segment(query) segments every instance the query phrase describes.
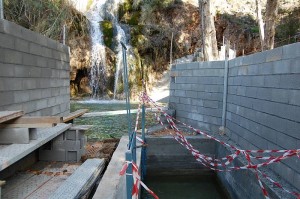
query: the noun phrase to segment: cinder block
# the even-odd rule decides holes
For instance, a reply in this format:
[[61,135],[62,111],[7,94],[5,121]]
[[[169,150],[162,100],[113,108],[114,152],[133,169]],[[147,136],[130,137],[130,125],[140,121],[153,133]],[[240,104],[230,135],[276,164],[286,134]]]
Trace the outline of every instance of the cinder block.
[[5,49],[4,52],[1,52],[2,56],[0,57],[2,57],[2,61],[5,63],[18,64],[22,64],[22,60],[23,54],[20,52],[13,50]]
[[66,161],[75,162],[79,162],[81,158],[81,154],[80,151],[66,151]]
[[299,101],[300,97],[300,90],[289,90],[288,93],[289,93],[288,97],[289,101],[289,104],[296,105],[300,106],[300,99]]
[[35,55],[39,55],[43,56],[43,49],[41,45],[34,43],[30,43],[29,46],[29,53]]
[[35,89],[37,90],[34,90],[24,91],[29,94],[30,98],[30,100],[35,100],[40,99],[45,96],[42,96],[42,90],[40,89]]
[[260,64],[259,70],[259,74],[262,75],[268,75],[273,74],[274,68],[274,67],[273,63],[269,62],[265,62],[267,63]]
[[300,74],[292,74],[290,75],[280,75],[280,79],[279,82],[280,82],[279,86],[280,88],[295,89],[299,89],[300,81]]
[[32,78],[21,78],[23,79],[22,84],[22,88],[25,90],[34,89],[38,88],[37,84],[37,80]]
[[80,140],[66,140],[62,141],[54,140],[53,143],[53,150],[58,150],[75,151],[79,151],[81,149],[81,145]]
[[79,139],[78,132],[77,130],[68,130],[65,132],[65,136],[66,140],[78,140]]
[[300,43],[299,42],[292,44],[281,47],[283,48],[283,58],[286,59],[290,59],[298,57],[300,57]]
[[[281,87],[281,77],[277,75],[275,76],[267,75],[269,76],[264,76],[264,86],[267,87],[271,87],[276,88]],[[285,83],[286,82],[282,83],[284,85]]]
[[39,152],[39,160],[44,161],[64,161],[68,160],[66,158],[66,151],[64,150],[48,150],[40,149]]
[[32,140],[37,140],[38,138],[37,129],[35,128],[29,128],[29,139]]
[[213,101],[203,100],[203,106],[209,108],[218,108],[218,101]]
[[11,35],[0,33],[0,47],[12,49],[14,49],[15,43],[14,44],[14,39]]
[[[15,77],[14,70],[14,65],[10,64],[2,64],[1,62],[0,67],[1,74],[0,72],[0,77]],[[4,91],[4,84],[2,85],[3,87],[2,89],[0,88],[1,91],[3,89]]]
[[3,144],[28,144],[29,142],[29,129],[27,128],[7,128],[3,129],[0,129],[0,143]]
[[36,34],[36,42],[41,45],[43,46],[47,46],[48,40],[50,40],[50,39],[40,34]]
[[37,37],[38,33],[36,33],[28,29],[22,27],[21,30],[21,35],[19,37],[24,39],[25,40],[33,42],[37,42]]
[[176,70],[183,70],[187,69],[187,65],[184,63],[182,64],[176,64],[175,66]]
[[283,56],[283,48],[281,47],[273,49],[272,50],[266,51],[266,62],[271,62],[281,60]]
[[14,100],[14,96],[13,92],[9,92],[10,91],[6,92],[1,92],[0,99],[0,106],[9,105],[15,102],[12,101]]
[[291,73],[291,69],[290,64],[289,65],[290,60],[282,60],[274,62],[273,63],[274,68],[273,74],[287,74]]
[[13,92],[14,96],[14,100],[13,100],[15,103],[26,102],[30,100],[30,95],[28,91],[15,91]]
[[44,56],[48,58],[52,58],[51,59],[53,58],[53,53],[52,55],[53,51],[52,50],[46,47],[43,47],[42,49],[44,53],[43,57]]

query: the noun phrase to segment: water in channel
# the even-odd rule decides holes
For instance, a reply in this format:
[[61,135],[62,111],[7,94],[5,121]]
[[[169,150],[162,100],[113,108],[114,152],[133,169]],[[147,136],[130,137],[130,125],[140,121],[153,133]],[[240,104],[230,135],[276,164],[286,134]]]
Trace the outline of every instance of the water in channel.
[[[144,182],[149,188],[157,194],[160,199],[230,199],[225,192],[221,187],[215,176],[207,175],[187,175],[182,176],[174,175],[163,175],[161,176],[147,176]],[[152,196],[144,190],[142,192],[142,199],[153,199],[153,196]]]

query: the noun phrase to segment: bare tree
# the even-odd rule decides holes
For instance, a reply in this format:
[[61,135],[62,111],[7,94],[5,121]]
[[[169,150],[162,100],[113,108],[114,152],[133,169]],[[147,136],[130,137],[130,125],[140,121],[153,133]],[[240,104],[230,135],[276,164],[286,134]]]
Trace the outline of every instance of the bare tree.
[[202,31],[202,37],[204,60],[207,61],[217,60],[218,58],[218,52],[216,36],[216,32],[214,22],[213,12],[211,2],[210,0],[200,0],[198,1],[201,15],[202,20],[201,18],[202,23],[201,27]]
[[278,12],[278,8],[279,4],[278,0],[267,0],[266,8],[265,25],[265,49],[273,49],[274,47],[275,28],[276,23],[276,19]]
[[259,30],[261,43],[261,48],[262,52],[264,49],[264,45],[265,47],[264,42],[265,38],[264,31],[264,23],[262,17],[261,4],[261,0],[256,0],[256,7],[257,21],[259,26]]

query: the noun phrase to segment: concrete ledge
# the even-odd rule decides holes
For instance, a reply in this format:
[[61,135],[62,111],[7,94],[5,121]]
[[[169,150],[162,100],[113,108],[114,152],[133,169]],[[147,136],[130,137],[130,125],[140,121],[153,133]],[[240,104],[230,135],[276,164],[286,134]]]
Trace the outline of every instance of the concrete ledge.
[[1,171],[19,160],[32,152],[51,140],[71,127],[71,124],[58,124],[58,125],[52,128],[42,129],[38,129],[37,134],[37,139],[35,140],[30,140],[29,144],[14,144],[3,146],[1,147],[0,154],[0,171]]
[[84,194],[86,190],[90,188],[90,187],[97,179],[100,174],[103,170],[105,165],[105,163],[104,159],[88,159],[59,187],[50,198],[51,199],[70,199],[81,198]]
[[[122,199],[126,198],[126,181],[125,176],[120,176],[119,173],[121,171],[122,167],[125,162],[125,152],[127,151],[128,137],[129,136],[123,136],[120,141],[118,146],[112,157],[112,158],[102,179],[101,180],[99,185],[93,198],[96,199]],[[137,162],[138,166],[140,166],[141,154],[141,149],[139,148],[135,151],[137,151]]]

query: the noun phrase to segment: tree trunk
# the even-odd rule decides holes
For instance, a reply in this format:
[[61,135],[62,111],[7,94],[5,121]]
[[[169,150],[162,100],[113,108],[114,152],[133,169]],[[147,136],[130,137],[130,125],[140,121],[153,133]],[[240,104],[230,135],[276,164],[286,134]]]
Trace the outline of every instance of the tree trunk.
[[261,48],[262,52],[264,49],[264,45],[265,47],[264,42],[265,38],[264,33],[264,23],[262,18],[261,9],[261,0],[256,0],[256,7],[257,21],[259,26],[259,30],[261,43]]
[[211,2],[210,0],[199,0],[199,4],[201,16],[203,18],[202,21],[204,23],[202,26],[203,47],[204,59],[206,61],[218,60],[218,52],[216,36],[216,32],[214,22],[212,7]]
[[267,0],[266,9],[266,13],[265,22],[266,22],[265,29],[265,49],[273,49],[274,47],[275,28],[277,14],[278,12],[278,0]]

